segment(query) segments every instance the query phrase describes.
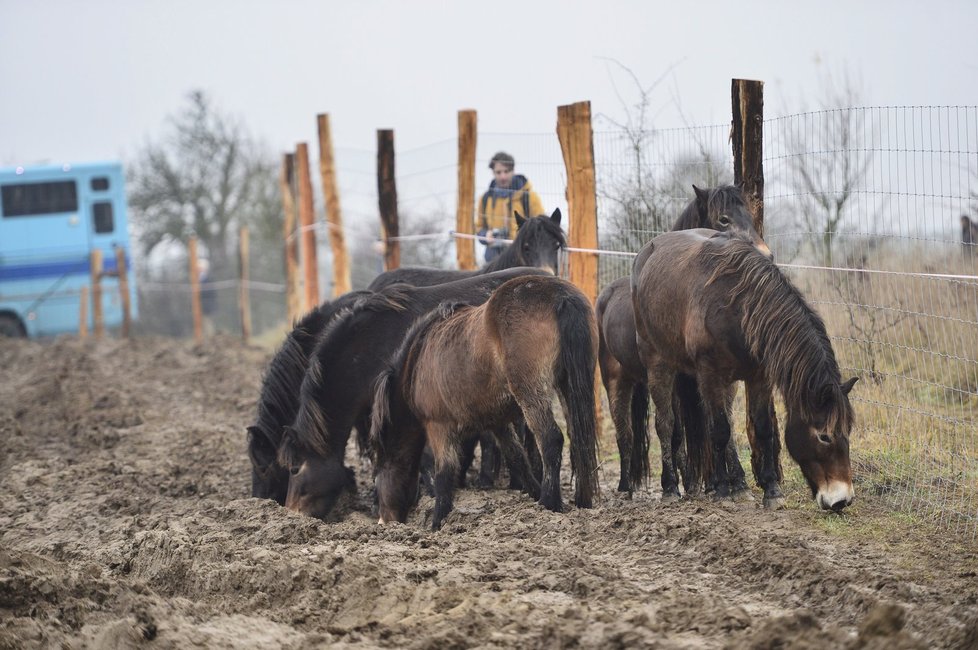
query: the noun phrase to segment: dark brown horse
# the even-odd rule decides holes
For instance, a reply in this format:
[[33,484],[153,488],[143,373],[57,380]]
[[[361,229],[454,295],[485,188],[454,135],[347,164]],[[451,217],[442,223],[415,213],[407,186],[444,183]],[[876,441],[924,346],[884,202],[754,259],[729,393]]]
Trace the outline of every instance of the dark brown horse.
[[[649,440],[648,425],[649,404],[647,374],[638,353],[629,278],[621,278],[606,286],[599,296],[596,307],[600,335],[599,360],[602,378],[608,397],[619,450],[621,473],[618,490],[630,493],[642,485],[649,476],[648,453]],[[764,254],[770,256],[770,251],[755,229],[741,190],[733,185],[704,189],[693,185],[695,197],[687,206],[673,225],[673,231],[704,227],[726,232],[751,242]],[[695,379],[681,374],[677,379],[674,405],[678,413],[676,430],[673,434],[673,471],[682,471],[687,493],[695,493],[699,488],[699,477],[694,468],[684,466],[683,428],[704,426]],[[736,494],[748,494],[744,472],[738,458],[735,442],[731,440],[727,453],[731,489]],[[664,492],[663,497],[668,500],[679,495]]]
[[[673,430],[673,388],[679,372],[695,377],[708,415],[707,439],[686,438],[690,457],[710,444],[714,458],[722,458],[730,438],[730,413],[737,380],[744,380],[756,428],[755,440],[762,449],[761,484],[766,493],[778,484],[773,461],[773,429],[768,408],[774,388],[782,393],[787,411],[785,438],[790,455],[797,461],[820,507],[839,511],[851,503],[853,495],[848,439],[854,418],[848,395],[857,378],[842,383],[839,368],[822,320],[771,260],[746,241],[713,230],[699,229],[662,234],[648,243],[636,257],[631,278],[639,349],[656,409],[655,424],[660,440],[670,440]],[[715,464],[717,497],[729,495],[725,462]],[[670,463],[663,462],[663,489],[674,488],[677,482]],[[671,457],[671,444],[662,449],[663,458]]]
[[284,427],[292,424],[298,411],[300,387],[309,363],[309,358],[321,333],[334,316],[350,308],[368,292],[359,291],[348,293],[333,301],[325,303],[307,314],[297,323],[271,361],[265,373],[259,399],[255,424],[248,427],[248,452],[252,467],[252,497],[273,499],[281,505],[285,504],[289,478],[288,470],[277,463],[277,455]]
[[365,449],[375,382],[415,321],[448,300],[469,304],[483,304],[502,283],[523,276],[548,276],[548,272],[530,268],[515,268],[430,287],[391,286],[379,292],[367,292],[331,320],[323,331],[311,356],[299,390],[299,405],[293,422],[289,422],[278,448],[278,463],[290,472],[285,507],[325,520],[342,493],[353,486],[352,473],[344,464],[344,456],[351,429],[357,427],[361,450]]
[[516,267],[531,267],[545,269],[556,275],[558,267],[558,254],[561,249],[566,247],[566,239],[560,227],[561,211],[557,208],[550,217],[540,216],[527,219],[517,216],[518,232],[512,244],[498,257],[490,263],[475,271],[465,271],[410,267],[403,267],[380,274],[368,288],[372,290],[377,290],[395,283],[402,283],[414,286],[431,286],[479,275]]
[[[588,299],[570,283],[555,277],[518,278],[502,285],[482,307],[446,306],[414,325],[388,371],[378,380],[371,431],[376,451],[376,485],[382,521],[404,521],[416,498],[419,463],[426,439],[434,454],[436,502],[432,528],[438,529],[451,509],[460,447],[464,439],[487,429],[497,432],[497,442],[512,466],[522,468],[522,479],[534,497],[539,485],[539,503],[552,511],[561,511],[560,472],[563,437],[551,411],[554,391],[560,399],[569,429],[572,470],[576,475],[576,506],[590,508],[597,490],[597,447],[593,384],[598,329]],[[543,461],[542,487],[532,478],[523,448],[516,442],[511,425],[522,415],[534,436]]]

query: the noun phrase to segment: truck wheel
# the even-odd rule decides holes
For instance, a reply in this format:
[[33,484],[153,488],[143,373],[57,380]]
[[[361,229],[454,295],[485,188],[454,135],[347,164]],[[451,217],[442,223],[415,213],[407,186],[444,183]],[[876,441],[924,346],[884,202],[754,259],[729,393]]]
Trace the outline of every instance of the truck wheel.
[[19,338],[26,337],[26,332],[19,318],[11,314],[0,314],[0,336],[4,336],[14,338]]

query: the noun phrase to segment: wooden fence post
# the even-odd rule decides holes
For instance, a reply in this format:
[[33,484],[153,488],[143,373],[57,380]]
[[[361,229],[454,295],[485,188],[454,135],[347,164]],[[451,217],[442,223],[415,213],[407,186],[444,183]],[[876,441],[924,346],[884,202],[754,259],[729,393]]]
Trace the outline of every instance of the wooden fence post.
[[[763,238],[764,226],[763,124],[763,81],[733,79],[731,88],[732,106],[732,131],[731,136],[734,164],[734,179],[736,184],[741,185],[758,234]],[[745,394],[746,431],[751,448],[751,464],[754,475],[757,480],[761,460],[755,440],[755,427],[748,398]],[[768,406],[774,431],[773,445],[778,482],[783,481],[783,470],[780,459],[781,441],[773,400]]]
[[252,329],[250,302],[250,291],[249,282],[250,278],[249,267],[249,229],[246,225],[240,228],[239,239],[239,306],[243,341],[248,342]]
[[319,304],[318,270],[315,234],[313,230],[314,220],[314,213],[312,189],[308,153],[308,147],[306,143],[297,144],[295,160],[298,183],[299,214],[302,230],[302,262],[304,273],[304,300],[303,311],[308,312]]
[[85,341],[88,335],[88,312],[89,288],[87,285],[81,287],[80,301],[79,306],[79,336],[80,340]]
[[[459,110],[458,115],[458,181],[456,233],[471,235],[475,233],[475,164],[477,140],[477,114],[475,110]],[[472,270],[476,269],[475,250],[475,240],[467,238],[455,238],[458,268],[464,270]]]
[[282,196],[284,217],[283,226],[285,273],[286,286],[285,291],[287,320],[290,326],[294,325],[298,320],[301,314],[299,295],[298,256],[298,247],[300,234],[296,230],[295,176],[294,172],[295,158],[293,153],[284,154],[282,168],[280,176],[280,191]]
[[334,279],[333,296],[337,297],[351,290],[351,278],[348,254],[345,244],[342,215],[335,169],[334,157],[329,117],[328,113],[317,116],[320,151],[320,167],[326,212],[326,223],[333,256],[333,275]]
[[203,320],[200,288],[200,276],[198,262],[197,236],[190,236],[188,243],[188,267],[191,289],[191,301],[194,335],[195,341],[199,344],[203,342]]
[[99,249],[93,249],[90,255],[91,295],[94,336],[96,340],[101,340],[104,334],[104,326],[101,281],[103,273],[103,252]]
[[[590,102],[579,102],[574,104],[558,107],[558,118],[557,131],[563,155],[567,176],[567,193],[569,212],[568,226],[570,247],[598,249],[596,192]],[[570,279],[595,303],[598,292],[598,254],[573,252],[570,255]]]
[[[558,107],[557,132],[561,147],[567,176],[568,230],[569,247],[598,249],[596,187],[590,102],[586,101]],[[583,291],[593,305],[598,297],[598,257],[596,253],[571,252],[569,256],[570,280]],[[595,414],[599,435],[602,435],[601,416],[601,402],[602,386],[599,371],[596,367],[594,382]]]
[[115,252],[118,282],[118,286],[123,319],[122,324],[121,334],[123,338],[129,338],[131,333],[131,311],[130,296],[128,282],[128,272],[126,264],[126,254],[124,249],[120,247],[116,247]]
[[394,130],[377,130],[378,142],[377,165],[378,194],[379,209],[383,230],[385,247],[384,270],[390,270],[398,268],[400,264],[400,255],[399,242],[395,238],[399,236],[398,212],[395,171]]

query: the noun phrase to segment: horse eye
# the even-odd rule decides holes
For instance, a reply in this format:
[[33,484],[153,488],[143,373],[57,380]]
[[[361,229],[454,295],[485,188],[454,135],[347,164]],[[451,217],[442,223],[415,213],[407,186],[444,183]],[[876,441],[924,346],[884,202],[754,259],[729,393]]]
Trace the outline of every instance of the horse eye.
[[731,222],[728,216],[724,215],[722,215],[719,219],[719,224],[725,227],[730,225]]
[[820,433],[818,437],[819,442],[826,445],[830,445],[832,441],[831,437],[824,433]]
[[291,475],[297,475],[299,472],[299,468],[298,466],[294,466],[289,469]]

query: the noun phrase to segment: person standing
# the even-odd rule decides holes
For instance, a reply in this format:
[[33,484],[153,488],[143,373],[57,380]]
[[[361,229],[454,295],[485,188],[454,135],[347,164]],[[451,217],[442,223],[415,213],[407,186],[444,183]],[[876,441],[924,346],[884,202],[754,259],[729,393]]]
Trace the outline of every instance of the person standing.
[[477,216],[479,227],[478,234],[480,243],[486,246],[485,261],[489,263],[501,254],[508,244],[503,241],[515,237],[517,228],[516,215],[525,218],[546,214],[542,201],[526,177],[515,173],[515,158],[506,152],[498,152],[492,158],[489,164],[494,176],[488,190],[481,197]]

